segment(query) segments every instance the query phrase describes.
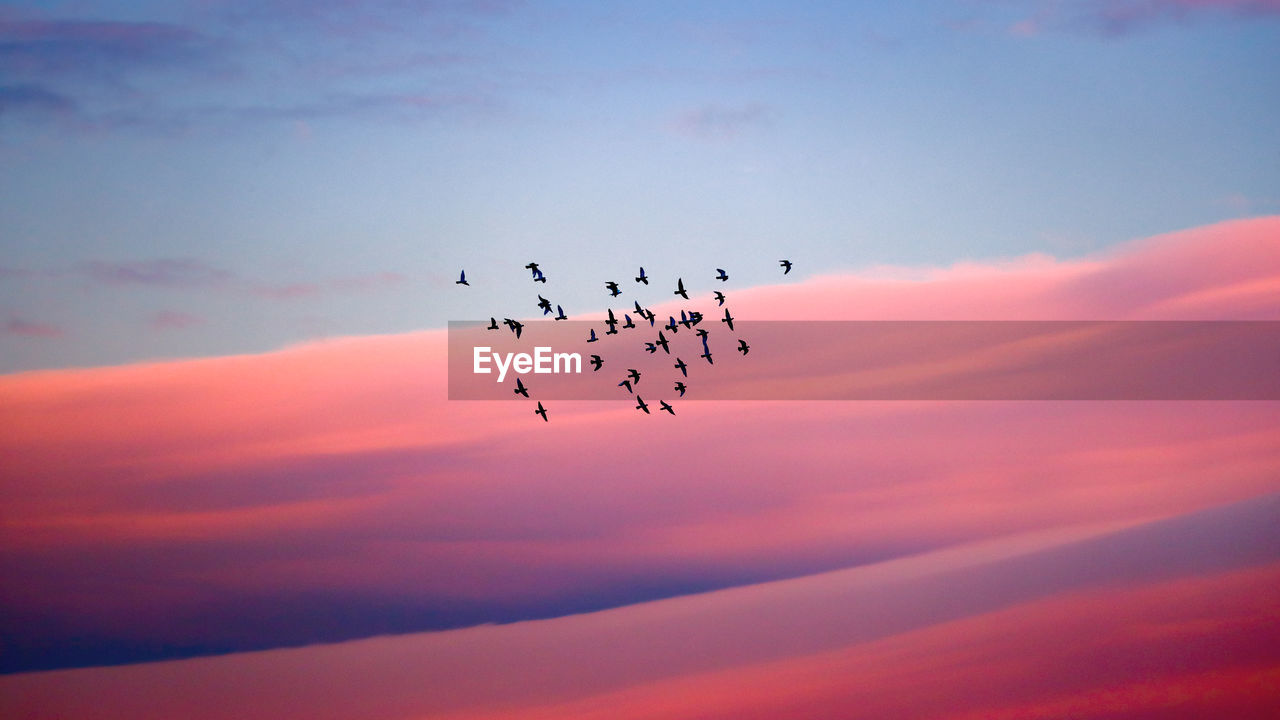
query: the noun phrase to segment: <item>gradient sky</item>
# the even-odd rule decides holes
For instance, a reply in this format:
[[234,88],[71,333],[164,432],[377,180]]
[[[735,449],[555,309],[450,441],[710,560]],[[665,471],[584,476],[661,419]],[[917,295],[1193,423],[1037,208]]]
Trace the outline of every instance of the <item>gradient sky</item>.
[[[552,271],[570,313],[600,309],[597,279],[629,276],[640,263],[664,275],[701,276],[709,267],[728,266],[745,286],[773,279],[778,256],[798,259],[794,277],[881,264],[934,265],[1031,253],[1076,256],[1125,240],[1280,209],[1280,4],[1270,0],[969,1],[904,3],[523,3],[500,0],[359,3],[270,0],[263,2],[9,2],[0,12],[0,371],[264,351],[311,338],[441,327],[448,320],[525,311],[512,287],[533,258]],[[451,290],[462,267],[486,288],[484,306]]]

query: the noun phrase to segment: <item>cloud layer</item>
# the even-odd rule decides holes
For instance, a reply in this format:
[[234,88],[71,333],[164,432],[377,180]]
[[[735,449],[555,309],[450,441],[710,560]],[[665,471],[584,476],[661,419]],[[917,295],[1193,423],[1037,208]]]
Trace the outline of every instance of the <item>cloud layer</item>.
[[[0,378],[5,513],[0,528],[0,620],[6,671],[153,659],[552,616],[859,565],[1009,534],[1103,524],[1129,524],[1274,492],[1280,459],[1280,409],[1267,402],[1218,403],[683,403],[677,416],[643,417],[625,403],[556,403],[549,424],[532,415],[531,403],[460,403],[446,401],[444,332],[341,339],[264,354],[84,370],[30,372]],[[836,317],[1276,319],[1280,261],[1274,245],[1280,218],[1223,224],[1158,238],[1081,261],[1032,260],[934,270],[892,269],[735,293],[735,312],[746,318],[777,319],[824,311]]]

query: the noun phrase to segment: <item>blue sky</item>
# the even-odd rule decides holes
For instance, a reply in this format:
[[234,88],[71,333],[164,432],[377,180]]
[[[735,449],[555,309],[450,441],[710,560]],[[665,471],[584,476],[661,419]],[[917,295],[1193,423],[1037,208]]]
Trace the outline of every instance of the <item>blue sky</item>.
[[[937,264],[1038,252],[1071,257],[1146,235],[1280,209],[1280,4],[1268,0],[974,1],[903,3],[726,3],[280,2],[127,2],[6,3],[0,14],[0,371],[122,363],[151,358],[259,352],[317,337],[409,331],[492,314],[531,314],[524,263],[542,262],[569,313],[604,307],[603,280],[631,278],[637,266],[705,288],[715,267],[727,267],[741,285],[776,281],[776,258],[797,260],[796,277],[881,264]],[[470,295],[452,285],[463,266],[474,283]]]

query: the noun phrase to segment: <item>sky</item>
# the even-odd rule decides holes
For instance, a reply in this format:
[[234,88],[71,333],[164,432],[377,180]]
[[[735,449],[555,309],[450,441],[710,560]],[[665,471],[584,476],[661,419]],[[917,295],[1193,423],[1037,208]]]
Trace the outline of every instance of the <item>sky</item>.
[[[1280,702],[1276,590],[1280,561],[1280,409],[1273,365],[1280,301],[1280,4],[1272,0],[998,0],[903,3],[625,3],[200,1],[0,4],[0,716],[345,718],[794,717],[972,718],[1263,717]],[[540,317],[534,296],[545,292],[580,324],[635,301],[674,315],[676,277],[703,308],[724,290],[740,330],[710,324],[716,364],[690,363],[687,400],[658,372],[636,382],[656,412],[619,403],[556,398],[539,375],[524,375],[532,397],[483,402],[454,399],[449,321]],[[1182,376],[1145,364],[1140,344],[1122,369],[1097,360],[1108,336],[1056,321],[1127,321],[1113,327],[1202,327],[1178,338],[1177,368],[1217,389],[1215,372],[1254,392],[1048,399],[1087,373],[1120,384]],[[784,332],[798,321],[882,323],[1020,321],[1044,324],[1030,337],[977,351],[926,335],[873,347],[841,334],[796,363]],[[910,394],[955,380],[1027,391],[980,401]],[[749,400],[698,399],[720,387],[750,380],[762,391]],[[1243,328],[1252,344],[1225,345],[1221,328]],[[539,262],[549,282],[532,284],[527,262]],[[731,347],[746,334],[758,348],[750,356]]]
[[[309,339],[443,327],[448,320],[527,312],[515,289],[523,264],[536,258],[560,280],[569,313],[602,309],[594,278],[629,277],[642,264],[664,276],[695,276],[727,264],[747,286],[773,280],[774,259],[794,256],[800,265],[791,278],[882,265],[934,266],[1039,253],[1072,258],[1128,240],[1230,219],[1280,212],[1278,128],[1280,5],[1268,0],[1123,0],[1112,2],[732,3],[294,2],[223,2],[7,3],[0,10],[0,356],[4,372],[266,351]],[[448,291],[463,268],[487,284],[486,306]]]

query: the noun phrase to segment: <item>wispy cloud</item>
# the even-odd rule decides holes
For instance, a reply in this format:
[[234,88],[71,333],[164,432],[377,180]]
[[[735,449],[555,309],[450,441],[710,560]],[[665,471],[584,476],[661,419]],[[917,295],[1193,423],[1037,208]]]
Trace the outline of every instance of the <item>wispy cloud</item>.
[[772,120],[774,112],[769,106],[759,103],[748,103],[741,106],[710,104],[684,111],[677,116],[672,125],[673,129],[680,134],[701,139],[713,139],[732,138],[747,130],[767,126]]
[[1092,0],[1088,2],[1070,3],[1043,1],[1035,3],[1032,13],[1012,23],[1008,28],[1010,34],[1027,37],[1054,30],[1082,30],[1110,36],[1122,36],[1162,23],[1180,23],[1217,19],[1252,19],[1280,17],[1280,0]]
[[187,258],[164,258],[151,260],[124,262],[90,261],[80,264],[79,269],[88,277],[99,282],[115,285],[143,285],[167,287],[198,287],[223,286],[235,279],[235,274],[230,271],[210,265],[201,261]]
[[11,335],[34,338],[56,338],[65,334],[61,327],[53,325],[29,321],[22,318],[11,316],[5,324],[4,329],[7,334]]
[[163,310],[152,315],[148,324],[154,330],[177,330],[202,325],[205,321],[203,317],[187,313],[169,310]]

